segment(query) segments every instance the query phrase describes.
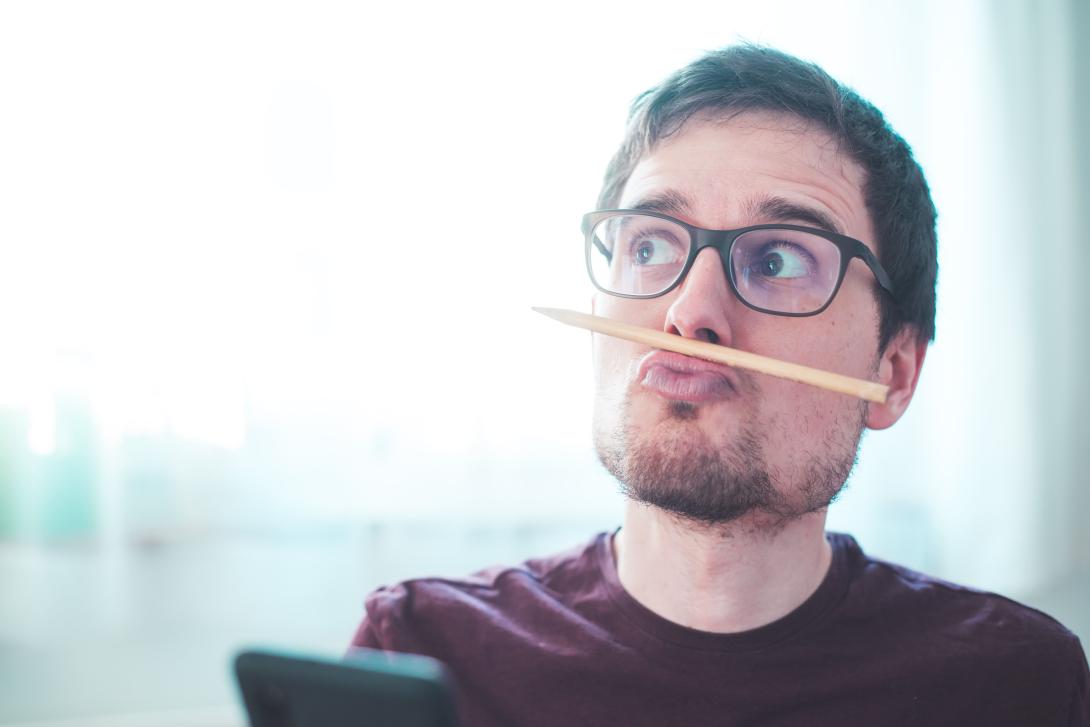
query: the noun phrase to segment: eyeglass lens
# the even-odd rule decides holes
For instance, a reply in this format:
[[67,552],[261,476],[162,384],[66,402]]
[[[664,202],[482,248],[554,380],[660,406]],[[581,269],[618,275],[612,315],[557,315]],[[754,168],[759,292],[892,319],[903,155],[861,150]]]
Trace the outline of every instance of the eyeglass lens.
[[[751,306],[775,312],[802,314],[814,312],[823,307],[834,292],[840,273],[840,250],[833,242],[818,235],[788,229],[761,229],[742,233],[731,246],[728,270],[738,294]],[[689,255],[691,240],[689,230],[668,220],[644,215],[617,215],[601,221],[593,230],[588,252],[591,273],[597,286],[609,292],[625,295],[652,296],[669,289],[682,274]]]

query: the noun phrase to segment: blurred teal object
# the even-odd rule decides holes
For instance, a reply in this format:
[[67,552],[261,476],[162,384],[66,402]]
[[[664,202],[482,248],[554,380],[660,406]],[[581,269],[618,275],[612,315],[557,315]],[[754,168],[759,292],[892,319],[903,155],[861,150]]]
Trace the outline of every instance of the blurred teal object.
[[44,454],[31,453],[27,446],[29,421],[25,414],[7,411],[0,414],[0,539],[36,541],[87,539],[95,536],[97,522],[95,492],[98,470],[97,433],[91,408],[85,399],[61,395],[57,400],[57,423],[55,445],[52,452]]
[[0,540],[14,538],[17,534],[17,500],[19,492],[19,483],[18,464],[25,448],[26,434],[26,415],[11,411],[0,410]]

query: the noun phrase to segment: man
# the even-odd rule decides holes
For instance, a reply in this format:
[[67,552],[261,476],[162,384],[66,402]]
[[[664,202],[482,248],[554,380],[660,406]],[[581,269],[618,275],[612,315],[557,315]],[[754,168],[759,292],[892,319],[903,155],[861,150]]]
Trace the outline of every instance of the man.
[[872,106],[813,66],[771,49],[743,45],[708,54],[636,100],[623,145],[608,169],[597,212],[584,218],[595,314],[888,385],[886,403],[870,403],[803,384],[706,362],[597,334],[593,340],[596,377],[595,441],[600,458],[628,495],[623,527],[570,552],[461,580],[419,579],[373,593],[353,645],[427,654],[447,662],[458,682],[460,706],[467,725],[971,725],[1090,725],[1090,678],[1079,640],[1051,618],[998,596],[950,584],[865,556],[850,536],[824,533],[826,510],[852,469],[862,429],[890,427],[911,401],[934,327],[936,261],[935,212],[925,180],[908,147]]

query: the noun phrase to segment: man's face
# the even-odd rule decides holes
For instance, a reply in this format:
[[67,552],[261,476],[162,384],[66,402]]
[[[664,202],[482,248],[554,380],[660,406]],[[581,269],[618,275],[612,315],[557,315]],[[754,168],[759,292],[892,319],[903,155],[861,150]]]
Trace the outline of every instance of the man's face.
[[[842,486],[854,462],[867,408],[861,401],[814,387],[736,368],[719,367],[614,338],[594,336],[596,378],[595,441],[601,460],[635,499],[702,523],[726,522],[748,514],[772,525],[825,507]],[[831,135],[791,116],[749,112],[728,121],[695,118],[642,159],[625,186],[619,207],[634,208],[649,204],[691,224],[714,230],[777,222],[816,226],[817,217],[830,221],[840,233],[865,241],[875,253],[873,229],[862,198],[863,170],[838,152]],[[597,293],[593,306],[598,315],[864,379],[874,379],[878,364],[878,309],[871,272],[858,260],[852,260],[836,298],[822,314],[798,319],[752,311],[733,295],[717,251],[705,248],[680,286],[658,299],[632,300]]]

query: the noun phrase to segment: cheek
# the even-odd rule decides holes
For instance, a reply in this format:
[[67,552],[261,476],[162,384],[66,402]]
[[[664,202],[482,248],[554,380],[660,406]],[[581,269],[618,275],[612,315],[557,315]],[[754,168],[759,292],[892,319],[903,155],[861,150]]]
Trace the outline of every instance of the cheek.
[[[636,348],[636,344],[596,333],[591,335],[594,365],[595,393],[594,408],[594,426],[596,437],[621,431],[625,414],[632,415],[631,408],[626,406],[640,353]],[[636,413],[637,419],[642,419],[642,413]],[[603,313],[598,308],[598,315]]]
[[791,319],[783,318],[775,322],[777,326],[773,334],[767,326],[761,335],[761,345],[767,355],[831,372],[863,379],[873,378],[876,359],[878,324],[877,306],[871,298],[856,300],[846,295],[843,301],[839,296],[828,309],[816,317]]
[[597,388],[600,394],[623,391],[629,384],[634,373],[639,358],[643,352],[637,344],[595,333],[592,337],[595,376]]
[[878,333],[879,323],[876,307],[872,302],[866,301],[857,306],[851,313],[834,321],[822,332],[823,344],[820,354],[826,361],[824,365],[828,370],[861,379],[873,379],[876,374]]
[[[761,326],[750,329],[748,337],[736,336],[735,345],[740,349],[838,374],[869,380],[875,377],[875,351],[877,323],[866,316],[827,315],[831,310],[812,318],[767,318]],[[765,416],[777,418],[789,429],[823,431],[830,423],[839,419],[844,408],[856,406],[856,400],[821,388],[754,372],[754,382],[759,389],[760,408]]]
[[[600,334],[593,334],[594,359],[599,385],[625,385],[629,376],[633,373],[639,358],[649,350],[646,346]],[[598,294],[594,299],[593,309],[596,315],[613,320],[617,320],[655,330],[663,330],[666,308],[661,299],[643,300],[633,300]]]

